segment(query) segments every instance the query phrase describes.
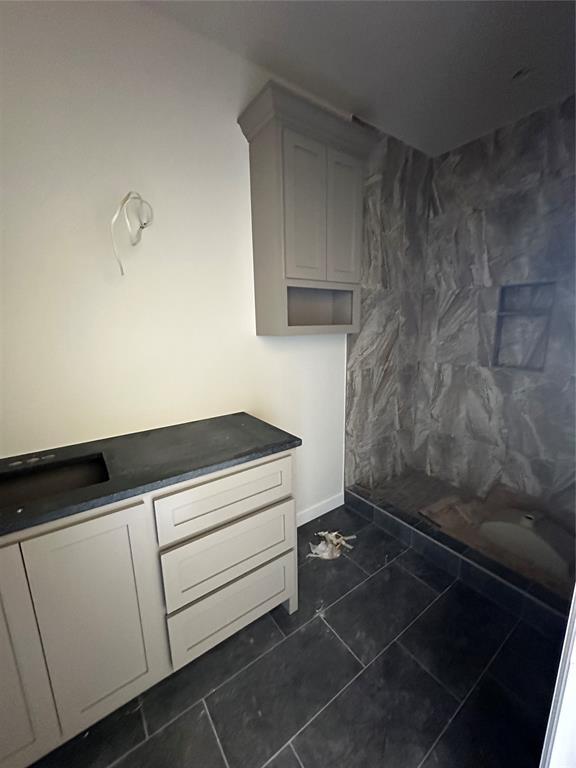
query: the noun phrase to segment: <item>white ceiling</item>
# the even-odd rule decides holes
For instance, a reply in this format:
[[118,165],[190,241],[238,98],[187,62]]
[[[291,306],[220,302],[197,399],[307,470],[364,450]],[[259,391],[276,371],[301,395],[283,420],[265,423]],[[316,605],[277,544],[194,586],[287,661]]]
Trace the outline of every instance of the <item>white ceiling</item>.
[[[574,91],[574,4],[569,2],[521,0],[426,2],[384,0],[366,3],[362,0],[311,2],[292,0],[197,2],[163,0],[151,4],[193,29],[344,111],[354,113],[386,132],[431,155],[437,155],[561,99]],[[519,69],[530,69],[528,77],[511,79]]]

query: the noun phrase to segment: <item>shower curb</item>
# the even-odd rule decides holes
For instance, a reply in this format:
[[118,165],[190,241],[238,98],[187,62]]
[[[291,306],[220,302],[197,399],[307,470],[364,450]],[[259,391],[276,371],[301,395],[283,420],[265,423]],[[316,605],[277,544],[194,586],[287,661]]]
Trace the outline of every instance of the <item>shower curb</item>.
[[516,573],[436,529],[421,518],[410,515],[383,501],[377,504],[361,496],[355,491],[347,488],[344,495],[345,504],[357,513],[414,549],[419,554],[497,604],[551,638],[561,638],[565,634],[569,603],[539,585]]

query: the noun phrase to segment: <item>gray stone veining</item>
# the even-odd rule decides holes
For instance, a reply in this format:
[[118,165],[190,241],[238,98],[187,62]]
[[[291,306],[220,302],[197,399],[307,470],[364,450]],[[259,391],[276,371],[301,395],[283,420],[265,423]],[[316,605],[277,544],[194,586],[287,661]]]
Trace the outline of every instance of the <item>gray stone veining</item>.
[[[569,99],[433,160],[390,137],[383,137],[371,156],[365,191],[365,244],[362,268],[362,325],[359,334],[349,337],[348,354],[346,441],[346,483],[373,487],[408,468],[416,468],[482,495],[500,481],[520,491],[544,497],[560,513],[573,507],[575,473],[574,352],[575,335],[574,204],[574,99]],[[553,281],[554,294],[544,371],[492,366],[500,288],[504,285]],[[503,324],[501,361],[521,364],[542,361],[543,321],[512,318]]]

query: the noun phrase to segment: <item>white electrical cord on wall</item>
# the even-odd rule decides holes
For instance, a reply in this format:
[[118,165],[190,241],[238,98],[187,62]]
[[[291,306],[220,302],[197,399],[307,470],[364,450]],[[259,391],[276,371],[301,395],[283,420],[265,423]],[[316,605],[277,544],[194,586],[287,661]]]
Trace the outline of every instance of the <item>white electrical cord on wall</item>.
[[[121,275],[124,276],[125,272],[122,261],[119,255],[114,232],[116,223],[123,212],[126,226],[128,232],[131,246],[135,246],[140,242],[143,230],[151,225],[153,221],[153,210],[150,204],[139,195],[141,194],[131,191],[124,196],[112,218],[111,223],[111,235],[113,252],[120,269]],[[132,209],[133,216],[136,221],[136,227],[132,222],[129,213],[129,207]]]

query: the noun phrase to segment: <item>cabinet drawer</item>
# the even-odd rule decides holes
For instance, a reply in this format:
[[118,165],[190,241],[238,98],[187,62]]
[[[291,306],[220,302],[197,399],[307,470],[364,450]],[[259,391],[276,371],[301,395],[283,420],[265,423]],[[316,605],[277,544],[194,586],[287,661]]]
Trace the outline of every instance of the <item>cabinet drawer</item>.
[[295,592],[295,553],[291,552],[252,572],[167,619],[173,665],[177,669],[188,663],[288,598]]
[[290,500],[244,518],[228,526],[206,534],[163,554],[161,560],[168,614],[233,580],[294,547],[295,543],[295,502]]
[[198,534],[209,529],[228,523],[236,518],[290,496],[291,492],[291,457],[288,456],[213,480],[201,483],[190,488],[156,499],[154,503],[159,543],[163,546]]

